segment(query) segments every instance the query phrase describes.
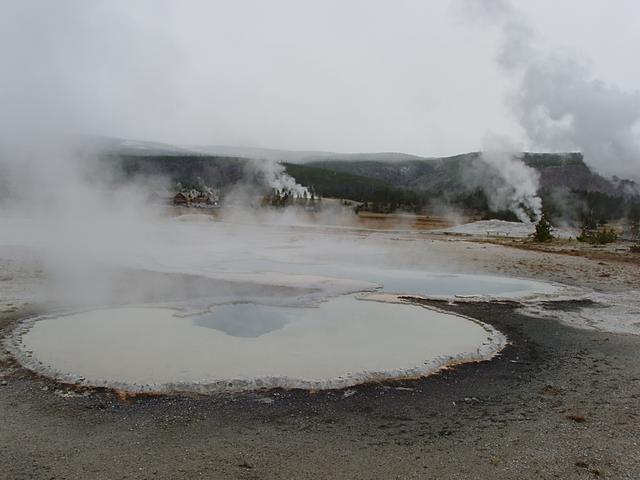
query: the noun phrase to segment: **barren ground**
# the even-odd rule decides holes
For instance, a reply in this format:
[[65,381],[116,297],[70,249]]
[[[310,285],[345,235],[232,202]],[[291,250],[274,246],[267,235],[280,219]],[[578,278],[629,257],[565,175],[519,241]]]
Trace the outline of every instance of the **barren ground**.
[[[347,390],[321,392],[281,391],[221,397],[156,397],[129,398],[117,392],[82,390],[32,376],[4,356],[0,364],[0,467],[0,478],[14,479],[89,478],[343,478],[576,479],[599,478],[633,479],[640,478],[640,336],[608,332],[609,320],[621,318],[631,331],[640,314],[633,300],[640,283],[639,264],[632,255],[614,249],[625,245],[599,250],[566,243],[539,247],[508,240],[473,239],[413,232],[386,234],[361,232],[357,235],[381,236],[386,242],[406,242],[412,248],[427,248],[435,255],[448,256],[476,271],[535,278],[584,287],[604,303],[595,307],[590,298],[546,305],[547,313],[568,313],[564,321],[526,314],[513,303],[436,302],[438,307],[457,311],[494,325],[512,341],[502,355],[485,363],[464,365],[421,380],[360,386]],[[17,320],[39,306],[12,300],[0,312],[0,327],[5,333]],[[29,284],[36,276],[26,266],[22,275],[13,275],[7,282]]]

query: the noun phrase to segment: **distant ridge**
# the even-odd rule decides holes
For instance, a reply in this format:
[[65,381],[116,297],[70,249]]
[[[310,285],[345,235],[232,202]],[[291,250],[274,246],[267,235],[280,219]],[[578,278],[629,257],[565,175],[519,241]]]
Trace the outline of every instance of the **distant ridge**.
[[[126,158],[127,171],[147,174],[154,172],[182,180],[197,176],[204,180],[217,185],[241,180],[243,165],[250,159],[262,159],[284,163],[289,173],[303,182],[312,183],[314,179],[322,179],[322,183],[332,191],[350,191],[348,186],[337,188],[329,183],[356,182],[361,192],[368,180],[374,182],[377,189],[383,187],[412,191],[430,195],[470,193],[466,179],[480,153],[472,152],[446,157],[425,157],[395,152],[355,153],[342,153],[322,151],[299,151],[249,147],[225,146],[178,146],[157,142],[150,142],[107,137],[86,137],[85,142],[92,150],[108,156]],[[598,193],[625,198],[640,196],[640,187],[634,181],[615,178],[607,178],[591,170],[579,152],[559,153],[523,152],[521,156],[525,163],[540,172],[540,193],[561,189]]]
[[393,152],[357,153],[342,153],[323,151],[287,150],[252,147],[241,147],[233,146],[215,145],[213,146],[190,146],[188,148],[194,151],[211,155],[230,156],[257,159],[265,159],[288,163],[306,163],[323,160],[342,160],[346,161],[357,160],[392,161],[419,160],[425,159],[422,157],[403,153]]
[[[474,162],[480,155],[479,151],[449,157],[388,161],[377,160],[369,154],[364,156],[370,159],[362,160],[329,159],[307,162],[306,166],[370,178],[387,183],[393,186],[428,192],[462,193],[468,190],[465,179]],[[524,152],[521,157],[525,163],[540,173],[540,191],[549,191],[561,188],[591,192],[597,192],[609,195],[626,197],[640,195],[639,185],[630,180],[623,180],[615,178],[608,179],[591,170],[583,160],[583,155],[577,152],[563,153],[544,153]]]
[[83,138],[78,142],[81,148],[87,151],[96,152],[101,154],[124,155],[154,156],[183,155],[198,155],[198,152],[187,148],[159,142],[132,140],[113,137],[97,136],[88,136]]
[[192,146],[186,147],[192,150],[204,154],[217,156],[236,157],[240,157],[254,159],[263,159],[281,162],[296,163],[304,163],[304,162],[329,158],[337,154],[333,152],[317,151],[303,151],[285,150],[254,147],[244,147],[221,145],[213,145],[211,146]]

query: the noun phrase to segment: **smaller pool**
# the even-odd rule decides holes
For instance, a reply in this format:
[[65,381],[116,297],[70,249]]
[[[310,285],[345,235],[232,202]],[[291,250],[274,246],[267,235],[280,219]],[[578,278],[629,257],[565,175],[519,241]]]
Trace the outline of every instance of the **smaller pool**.
[[413,305],[359,300],[351,295],[331,299],[315,307],[277,307],[246,303],[217,306],[204,315],[182,317],[173,309],[136,307],[102,309],[33,321],[17,339],[18,356],[28,367],[62,379],[139,390],[193,390],[200,391],[237,390],[272,387],[330,388],[347,386],[375,379],[425,375],[451,361],[478,360],[490,357],[504,345],[505,338],[491,327],[466,318]]
[[273,272],[300,275],[315,275],[333,278],[360,280],[381,285],[383,291],[387,293],[423,295],[428,296],[468,296],[472,295],[514,297],[531,294],[544,294],[553,292],[556,287],[547,283],[515,278],[486,275],[464,274],[452,274],[406,269],[381,268],[374,266],[341,265],[318,263],[276,261],[270,259],[250,258],[240,260],[234,259],[217,263],[217,270],[222,273],[254,273]]

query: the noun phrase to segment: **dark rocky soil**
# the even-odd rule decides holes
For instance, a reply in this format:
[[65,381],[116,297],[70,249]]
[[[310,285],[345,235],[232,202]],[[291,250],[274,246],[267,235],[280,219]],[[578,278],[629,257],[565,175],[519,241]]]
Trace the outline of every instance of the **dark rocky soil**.
[[[0,367],[0,479],[162,479],[229,478],[252,479],[357,478],[528,479],[640,478],[640,337],[572,329],[552,320],[535,319],[519,314],[514,304],[438,304],[438,308],[447,308],[489,322],[508,336],[512,343],[494,360],[478,364],[466,364],[423,380],[360,386],[347,390],[325,392],[277,391],[236,396],[127,398],[107,391],[78,391],[28,374],[5,360]],[[5,326],[13,320],[7,314],[2,322]]]

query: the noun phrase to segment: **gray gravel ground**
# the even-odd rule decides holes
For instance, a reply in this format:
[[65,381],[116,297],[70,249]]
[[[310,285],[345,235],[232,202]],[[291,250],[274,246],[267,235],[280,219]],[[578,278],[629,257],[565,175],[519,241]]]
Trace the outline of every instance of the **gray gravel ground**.
[[[20,371],[6,357],[0,361],[0,479],[161,479],[228,478],[251,479],[357,478],[532,479],[640,478],[640,337],[573,329],[555,321],[525,317],[508,304],[439,305],[484,320],[504,332],[513,343],[499,357],[481,364],[464,365],[426,379],[358,387],[344,391],[321,392],[283,391],[205,398],[163,397],[120,400],[110,391],[81,392]],[[7,329],[24,311],[0,313],[0,328]],[[569,302],[555,307],[569,309],[577,307]]]

